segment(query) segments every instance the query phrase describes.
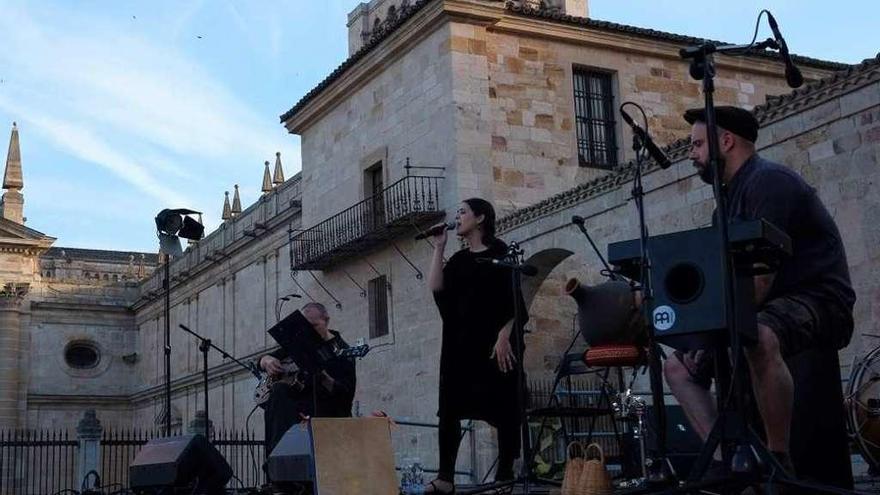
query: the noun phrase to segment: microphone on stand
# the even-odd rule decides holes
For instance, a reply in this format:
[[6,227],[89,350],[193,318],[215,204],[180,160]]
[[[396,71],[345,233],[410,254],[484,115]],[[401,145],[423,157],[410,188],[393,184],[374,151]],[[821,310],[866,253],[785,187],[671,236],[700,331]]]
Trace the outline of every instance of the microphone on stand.
[[455,221],[449,221],[444,224],[438,225],[427,230],[422,232],[415,236],[414,240],[420,240],[437,235],[445,230],[452,230],[456,228],[457,224]]
[[292,293],[290,294],[289,294],[280,298],[279,299],[283,301],[288,301],[293,298],[301,298],[302,296],[298,294]]
[[802,74],[799,69],[795,66],[790,54],[786,43],[779,29],[775,19],[771,13],[767,10],[768,20],[769,24],[774,35],[775,40],[779,47],[779,51],[785,65],[785,77],[788,84],[791,88],[797,88],[803,85],[804,80]]
[[666,169],[671,166],[671,162],[650,137],[626,112],[623,108],[620,108],[620,112],[625,122],[631,127],[633,131],[640,139],[648,153],[655,162],[657,162],[662,169]]
[[509,262],[499,259],[485,257],[487,258],[477,258],[475,262],[482,263],[487,263],[498,266],[509,268],[520,271],[522,275],[529,276],[537,275],[538,271],[538,268],[534,266],[526,264],[518,264]]

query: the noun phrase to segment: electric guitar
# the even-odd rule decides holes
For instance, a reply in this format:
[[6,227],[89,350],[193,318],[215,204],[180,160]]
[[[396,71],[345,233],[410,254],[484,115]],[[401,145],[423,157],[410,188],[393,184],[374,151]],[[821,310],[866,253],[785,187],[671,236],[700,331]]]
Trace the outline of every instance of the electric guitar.
[[[254,391],[254,401],[257,406],[264,407],[265,403],[269,400],[273,386],[277,383],[280,383],[288,385],[299,391],[303,389],[311,378],[293,362],[292,358],[286,358],[280,362],[285,372],[278,376],[273,376],[267,373],[261,378]],[[369,351],[371,347],[367,344],[364,344],[356,346],[337,349],[333,351],[334,356],[338,358],[357,358],[364,357]]]

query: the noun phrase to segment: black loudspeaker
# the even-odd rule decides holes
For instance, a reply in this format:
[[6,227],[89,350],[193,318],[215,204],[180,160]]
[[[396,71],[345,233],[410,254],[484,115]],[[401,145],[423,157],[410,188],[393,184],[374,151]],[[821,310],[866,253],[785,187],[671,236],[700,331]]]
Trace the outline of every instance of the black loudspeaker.
[[129,468],[130,488],[137,493],[144,494],[160,493],[170,488],[187,488],[189,493],[212,495],[225,493],[224,488],[232,476],[232,471],[226,460],[207,440],[203,435],[186,435],[153,439],[139,451]]
[[267,462],[268,478],[274,482],[285,483],[299,483],[310,484],[314,483],[316,474],[314,452],[311,431],[305,424],[301,423],[293,426],[284,434],[270,454]]

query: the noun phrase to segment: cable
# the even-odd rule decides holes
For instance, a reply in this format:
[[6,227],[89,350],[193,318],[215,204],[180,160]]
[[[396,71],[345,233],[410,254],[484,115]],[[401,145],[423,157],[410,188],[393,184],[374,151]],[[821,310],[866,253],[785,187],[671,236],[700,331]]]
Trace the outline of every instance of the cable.
[[759,29],[762,17],[765,13],[769,15],[770,13],[767,9],[763,9],[759,14],[756,23],[754,32],[753,37],[751,41],[745,51],[745,55],[746,54],[750,53],[757,39]]
[[[250,456],[251,456],[252,466],[254,470],[254,473],[259,473],[257,466],[254,449],[254,445],[250,443],[248,448]],[[246,419],[246,427],[245,429],[246,435],[249,431],[250,433],[249,422],[252,416],[259,406],[255,405],[247,416]]]

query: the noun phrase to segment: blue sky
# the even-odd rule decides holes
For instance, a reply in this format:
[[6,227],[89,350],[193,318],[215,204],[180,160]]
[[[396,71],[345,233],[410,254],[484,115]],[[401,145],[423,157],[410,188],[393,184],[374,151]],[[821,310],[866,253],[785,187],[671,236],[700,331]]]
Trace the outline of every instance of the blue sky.
[[[286,133],[277,118],[347,57],[346,15],[358,2],[354,0],[261,0],[87,1],[65,2],[0,0],[0,145],[5,152],[11,121],[18,121],[23,155],[27,225],[59,239],[55,245],[155,252],[157,247],[152,218],[164,207],[188,207],[203,211],[209,230],[218,226],[224,192],[239,183],[244,206],[258,198],[265,159],[274,162],[275,151],[281,152],[287,178],[300,169],[299,139]],[[759,10],[767,7],[775,14],[793,52],[819,58],[855,63],[880,51],[880,4],[874,1],[844,0],[835,3],[813,0],[715,2],[686,0],[591,0],[590,13],[593,18],[732,42],[748,42]],[[704,19],[699,14],[709,11],[715,17]],[[761,38],[769,36],[769,28],[762,27]]]

